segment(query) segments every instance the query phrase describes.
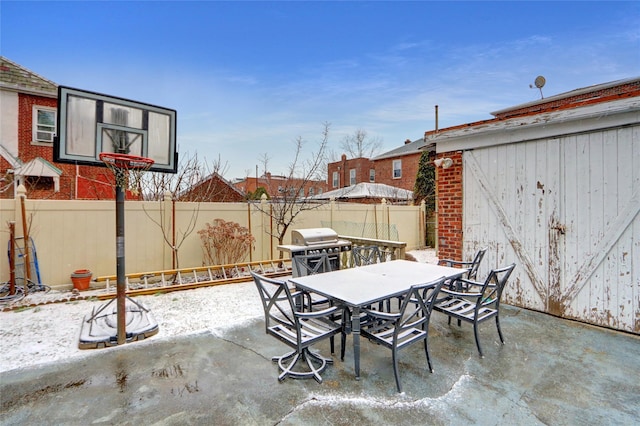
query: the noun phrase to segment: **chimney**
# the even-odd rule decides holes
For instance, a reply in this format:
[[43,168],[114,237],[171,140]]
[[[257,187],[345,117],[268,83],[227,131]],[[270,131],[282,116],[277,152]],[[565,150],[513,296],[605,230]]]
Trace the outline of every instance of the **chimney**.
[[406,139],[405,141],[405,145],[408,144],[410,144],[412,141],[410,139]]

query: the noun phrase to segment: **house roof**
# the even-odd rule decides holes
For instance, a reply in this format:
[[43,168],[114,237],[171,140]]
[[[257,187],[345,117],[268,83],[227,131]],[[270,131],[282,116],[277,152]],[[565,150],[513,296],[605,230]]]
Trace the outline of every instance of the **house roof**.
[[421,153],[426,149],[434,150],[436,145],[429,141],[425,141],[424,137],[417,140],[407,143],[406,143],[399,147],[372,158],[373,161],[389,158],[395,157],[399,157],[412,154]]
[[15,63],[3,56],[0,56],[0,88],[4,90],[9,90],[22,93],[27,93],[40,96],[53,97],[57,98],[57,84]]
[[413,192],[411,191],[379,183],[372,183],[365,182],[347,187],[341,188],[316,195],[309,198],[318,200],[335,198],[336,199],[344,198],[348,199],[369,198],[383,198],[397,200],[407,200],[413,198]]
[[640,77],[634,77],[585,87],[576,89],[538,100],[505,108],[497,111],[491,112],[491,115],[498,117],[507,115],[511,112],[533,107],[533,106],[540,105],[550,104],[556,101],[572,98],[578,98],[583,95],[592,94],[599,94],[608,89],[620,86],[636,84],[640,83]]
[[598,104],[592,104],[584,107],[547,112],[501,120],[496,119],[478,123],[472,123],[467,126],[444,130],[435,135],[431,135],[430,139],[437,143],[437,153],[452,151],[473,149],[510,143],[516,143],[533,139],[540,139],[579,132],[637,124],[640,116],[640,97],[634,97]]
[[637,123],[640,109],[640,76],[596,85],[578,89],[492,113],[495,118],[425,132],[425,136],[428,141],[437,142],[436,149],[438,153],[451,151],[480,148],[508,143],[515,143],[532,138],[542,138],[577,132]]
[[48,161],[40,157],[37,157],[20,166],[20,167],[15,170],[15,175],[28,176],[51,177],[58,177],[62,174],[62,170],[56,167]]
[[220,182],[240,197],[244,198],[244,194],[240,191],[232,184],[221,175],[217,172],[212,172],[212,173],[200,180],[196,183],[182,191],[178,195],[179,197],[183,197],[196,190],[200,187],[207,185],[207,182],[214,181]]
[[6,159],[6,160],[10,165],[13,169],[20,167],[22,163],[20,159],[15,156],[1,143],[0,144],[0,156]]

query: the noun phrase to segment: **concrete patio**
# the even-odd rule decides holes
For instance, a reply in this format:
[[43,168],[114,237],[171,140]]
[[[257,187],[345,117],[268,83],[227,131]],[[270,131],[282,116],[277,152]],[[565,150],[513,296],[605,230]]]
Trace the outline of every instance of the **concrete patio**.
[[[422,345],[415,345],[400,354],[400,372],[404,393],[396,393],[390,351],[362,340],[361,381],[354,380],[351,338],[347,338],[347,356],[344,363],[337,357],[323,374],[324,382],[319,384],[312,380],[277,380],[277,366],[270,359],[287,351],[287,347],[265,334],[263,321],[259,320],[219,335],[207,333],[177,338],[149,340],[105,350],[96,350],[95,355],[76,361],[10,371],[0,375],[1,423],[5,425],[42,424],[153,424],[164,425],[207,424],[226,425],[349,424],[440,425],[479,424],[532,425],[637,424],[640,415],[640,337],[593,327],[509,306],[503,306],[501,324],[507,343],[500,346],[494,324],[490,322],[481,326],[481,337],[486,357],[479,358],[470,325],[448,325],[445,316],[434,313],[431,324],[429,346],[435,372],[427,372]],[[329,346],[327,341],[316,348],[324,354],[329,355]]]

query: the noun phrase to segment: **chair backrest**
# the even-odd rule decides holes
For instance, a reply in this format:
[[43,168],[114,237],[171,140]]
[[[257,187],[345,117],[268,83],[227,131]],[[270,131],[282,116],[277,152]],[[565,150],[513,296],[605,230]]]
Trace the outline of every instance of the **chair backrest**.
[[514,263],[510,265],[502,268],[491,270],[482,287],[481,293],[482,295],[478,300],[476,308],[476,311],[481,308],[493,305],[496,310],[499,309],[499,304],[503,290],[512,272],[516,265]]
[[477,279],[477,275],[480,264],[488,248],[484,247],[477,252],[473,260],[470,268],[468,273],[467,274],[467,278],[471,280],[475,280]]
[[286,282],[262,276],[253,271],[250,271],[260,295],[265,315],[265,325],[266,329],[275,324],[281,324],[291,328],[296,328],[296,319],[294,315],[295,309],[295,304],[290,290]]
[[402,335],[405,330],[420,326],[426,328],[428,326],[433,306],[442,286],[446,280],[446,276],[424,284],[412,286],[403,300],[400,309],[400,313],[401,319],[397,325],[394,334],[394,339]]
[[379,247],[375,246],[353,246],[351,251],[352,253],[353,264],[356,266],[363,266],[381,262],[383,261],[380,251]]
[[330,263],[328,253],[316,253],[318,254],[297,255],[292,258],[292,260],[295,264],[298,276],[303,276],[312,275],[320,273],[331,272],[332,268]]

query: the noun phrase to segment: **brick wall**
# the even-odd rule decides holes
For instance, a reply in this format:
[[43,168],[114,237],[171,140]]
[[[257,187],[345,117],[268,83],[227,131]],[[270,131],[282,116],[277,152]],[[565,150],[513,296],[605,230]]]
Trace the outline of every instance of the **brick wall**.
[[[363,158],[347,159],[343,153],[341,160],[339,161],[328,164],[328,190],[332,190],[338,188],[350,186],[350,169],[356,169],[356,183],[370,182],[369,177],[370,169],[374,169],[374,162],[367,158]],[[333,186],[333,173],[338,172],[339,180],[337,188]],[[377,170],[376,172],[376,182],[378,182]]]
[[462,260],[463,250],[463,231],[462,220],[463,216],[462,155],[461,151],[437,154],[437,158],[451,158],[453,161],[453,165],[446,169],[439,167],[436,168],[436,174],[438,222],[438,257],[442,259],[447,259]]
[[[376,176],[376,183],[380,183],[408,190],[413,191],[418,170],[421,153],[420,152],[413,154],[409,154],[399,157],[395,157],[387,158],[375,161],[374,165]],[[402,176],[399,178],[393,178],[393,161],[399,158],[402,162]]]
[[[369,177],[370,169],[375,169],[375,182],[408,190],[413,191],[418,170],[421,153],[419,152],[414,154],[408,154],[397,157],[392,157],[374,161],[367,158],[346,159],[346,155],[342,155],[342,160],[328,164],[328,180],[329,190],[337,189],[333,187],[333,172],[338,172],[339,178],[339,183],[338,188],[349,186],[351,169],[356,169],[356,183],[370,182]],[[399,178],[393,178],[393,161],[398,159],[402,160],[402,176]]]
[[581,107],[591,104],[605,102],[628,97],[640,96],[640,81],[636,81],[630,83],[601,89],[562,98],[522,108],[510,110],[495,116],[497,120],[520,116],[529,115],[558,110]]

